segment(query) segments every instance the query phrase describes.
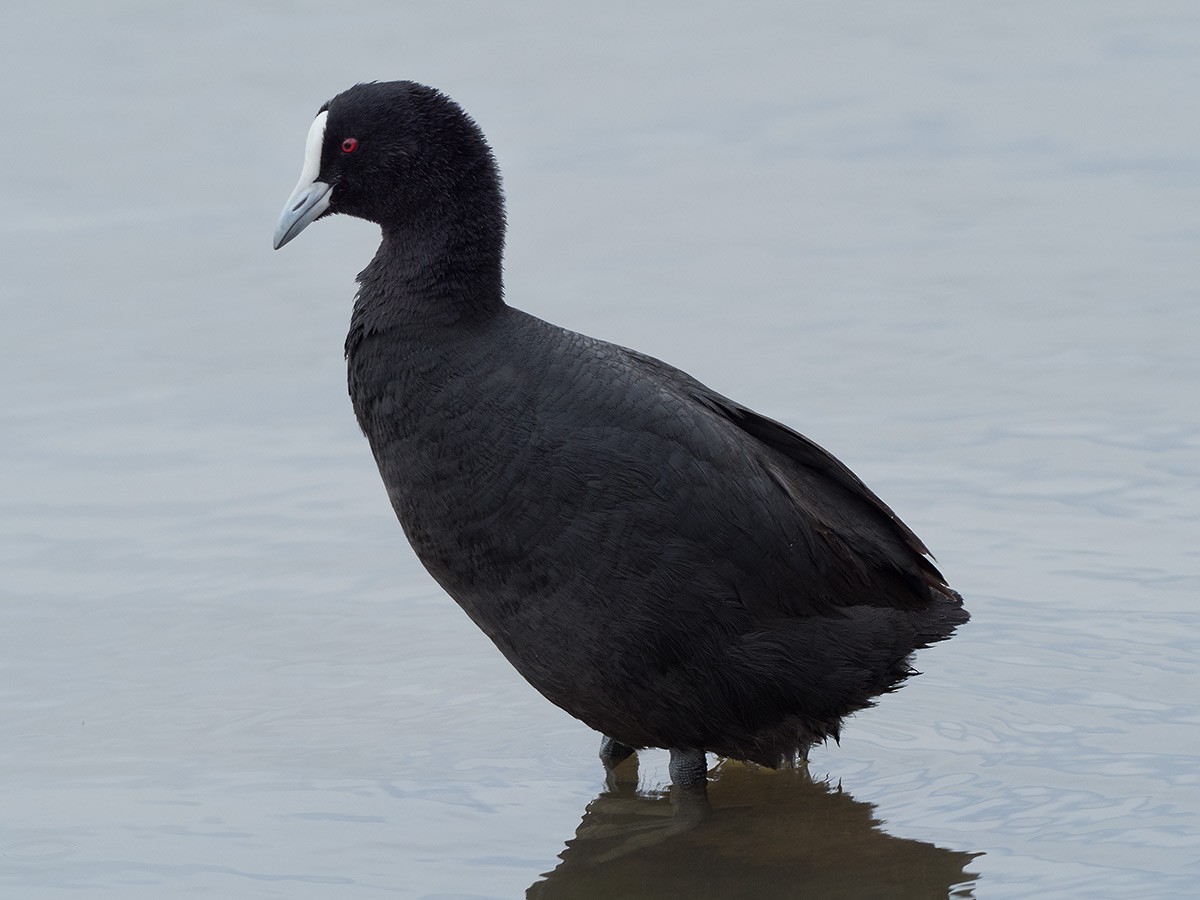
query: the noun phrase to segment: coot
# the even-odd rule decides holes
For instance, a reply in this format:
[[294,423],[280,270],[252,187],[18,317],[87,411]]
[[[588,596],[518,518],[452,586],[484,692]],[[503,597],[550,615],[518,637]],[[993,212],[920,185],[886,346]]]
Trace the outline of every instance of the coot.
[[794,762],[815,742],[838,736],[841,720],[909,677],[912,651],[948,636],[969,617],[915,534],[845,466],[808,438],[735,402],[658,359],[552,325],[506,304],[501,283],[505,220],[498,166],[478,126],[448,97],[428,86],[402,81],[356,85],[322,106],[308,134],[301,177],[281,216],[273,244],[279,249],[317,218],[340,212],[379,224],[380,249],[361,275],[346,345],[350,396],[397,516],[422,563],[527,680],[549,700],[603,734],[601,757],[611,766],[640,747],[668,748],[676,784],[703,783],[705,751],[773,767]]

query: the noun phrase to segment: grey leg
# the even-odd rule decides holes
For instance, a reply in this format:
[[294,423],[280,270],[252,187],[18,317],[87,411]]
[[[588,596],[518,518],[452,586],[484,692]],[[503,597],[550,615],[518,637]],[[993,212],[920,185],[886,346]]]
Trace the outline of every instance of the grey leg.
[[609,791],[618,791],[622,780],[631,780],[636,786],[637,778],[636,756],[632,766],[626,767],[621,776],[616,773],[619,765],[635,753],[634,749],[615,740],[605,735],[602,740],[599,752],[599,757],[604,767],[606,785]]
[[606,735],[602,739],[599,753],[599,757],[607,770],[617,765],[634,753],[634,749],[623,744]]
[[669,773],[673,784],[679,787],[691,787],[699,785],[705,785],[707,780],[707,765],[704,751],[697,749],[677,749],[671,748],[670,753]]

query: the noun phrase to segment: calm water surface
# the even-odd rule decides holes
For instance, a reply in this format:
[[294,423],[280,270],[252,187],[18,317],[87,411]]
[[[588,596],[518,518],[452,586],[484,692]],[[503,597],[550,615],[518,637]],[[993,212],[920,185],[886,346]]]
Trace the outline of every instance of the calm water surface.
[[[0,897],[338,897],[1194,897],[1200,889],[1200,349],[1200,11],[1192,1],[1059,3],[851,5],[775,4],[256,4],[51,3],[8,10],[0,41],[5,108],[0,424]],[[921,677],[848,724],[842,744],[816,750],[808,774],[720,766],[707,819],[667,792],[664,754],[648,752],[608,790],[594,756],[598,738],[534,694],[421,570],[393,519],[345,395],[341,346],[356,274],[374,252],[375,230],[351,219],[321,223],[277,255],[269,241],[317,105],[355,80],[399,77],[434,82],[465,103],[495,143],[510,198],[509,298],[541,316],[669,358],[719,389],[799,427],[850,463],[928,542],[976,616],[957,638],[920,656]]]

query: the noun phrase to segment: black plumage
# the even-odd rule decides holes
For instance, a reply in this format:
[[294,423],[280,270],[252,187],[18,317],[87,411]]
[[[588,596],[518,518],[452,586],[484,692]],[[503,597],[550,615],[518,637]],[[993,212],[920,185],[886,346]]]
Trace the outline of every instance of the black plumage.
[[356,85],[327,104],[314,190],[299,185],[277,233],[278,246],[318,216],[304,204],[323,191],[319,215],[341,212],[379,223],[383,242],[362,274],[346,346],[350,394],[398,518],[423,564],[529,682],[554,703],[607,736],[610,760],[635,747],[667,747],[683,757],[706,751],[776,767],[839,731],[840,721],[912,673],[908,659],[913,650],[948,636],[969,617],[914,533],[844,465],[803,436],[746,408],[657,359],[554,326],[505,304],[502,287],[503,203],[496,163],[480,130],[452,100],[411,81]]

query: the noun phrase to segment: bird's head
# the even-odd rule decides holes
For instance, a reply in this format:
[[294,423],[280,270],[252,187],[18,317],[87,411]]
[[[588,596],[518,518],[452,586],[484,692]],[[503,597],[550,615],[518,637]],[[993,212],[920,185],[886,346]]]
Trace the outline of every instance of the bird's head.
[[343,213],[387,226],[419,222],[455,200],[461,182],[481,173],[499,186],[492,154],[476,123],[453,101],[433,88],[409,81],[361,83],[341,93],[322,106],[309,130],[300,178],[281,215],[273,240],[276,250],[291,240],[313,221],[334,213]]

